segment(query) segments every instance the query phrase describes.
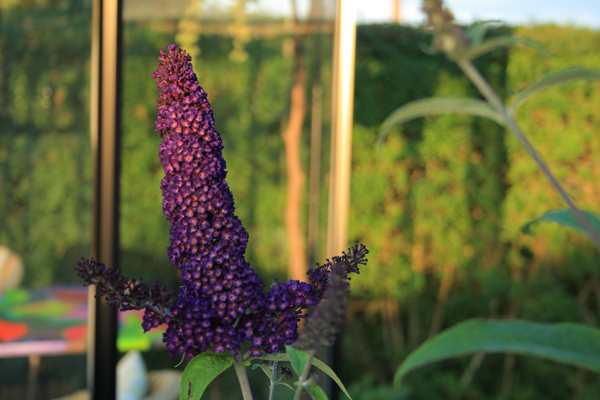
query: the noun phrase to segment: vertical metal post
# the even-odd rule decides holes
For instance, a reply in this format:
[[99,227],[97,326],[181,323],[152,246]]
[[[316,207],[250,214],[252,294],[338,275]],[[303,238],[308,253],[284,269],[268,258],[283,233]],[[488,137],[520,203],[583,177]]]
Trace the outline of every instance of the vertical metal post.
[[[330,184],[327,241],[327,257],[338,256],[347,249],[347,235],[350,200],[350,186],[354,88],[356,28],[356,0],[337,0],[334,39],[333,72],[332,105],[333,113],[332,118]],[[339,344],[327,348],[325,352],[325,360],[328,365],[335,367]],[[324,380],[324,388],[330,399],[337,399],[337,393],[330,380]]]
[[327,257],[339,255],[347,249],[347,231],[348,225],[350,182],[353,112],[356,28],[356,0],[337,0],[334,42],[332,106],[333,111],[332,122],[331,148],[330,190],[328,220]]
[[[121,5],[119,0],[93,0],[91,104],[91,136],[93,171],[93,212],[92,257],[112,268],[118,268],[118,218],[119,181],[120,95]],[[88,324],[88,387],[92,400],[114,400],[116,396],[116,366],[117,312],[114,307],[109,307],[103,299],[97,300],[93,298],[95,288],[91,287],[90,294]]]

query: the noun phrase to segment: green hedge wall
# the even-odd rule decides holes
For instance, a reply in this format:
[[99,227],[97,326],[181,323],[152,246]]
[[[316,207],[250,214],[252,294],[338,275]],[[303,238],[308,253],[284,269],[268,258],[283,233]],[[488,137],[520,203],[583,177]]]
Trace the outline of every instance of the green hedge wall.
[[[435,277],[452,276],[469,268],[494,265],[503,261],[503,245],[498,241],[502,215],[501,209],[506,193],[507,154],[504,144],[505,132],[493,123],[485,120],[466,116],[444,115],[413,121],[391,135],[384,145],[380,157],[376,157],[377,130],[384,119],[397,107],[413,100],[434,96],[476,96],[476,92],[456,66],[442,55],[431,56],[421,50],[431,38],[411,28],[395,26],[365,26],[358,30],[355,105],[355,125],[353,155],[351,235],[368,243],[372,251],[370,265],[356,282],[362,294],[369,297],[383,297],[405,300],[422,289],[426,277],[431,274]],[[500,51],[482,58],[476,64],[503,96],[506,76],[507,53]]]
[[23,4],[21,8],[2,10],[0,40],[2,55],[0,106],[0,245],[5,245],[22,256],[25,267],[24,285],[40,286],[55,283],[75,283],[79,280],[73,273],[74,264],[84,255],[88,255],[91,236],[91,169],[89,127],[89,100],[90,10],[75,8],[38,8]]
[[[547,210],[565,207],[516,140],[493,123],[472,117],[443,115],[416,120],[389,136],[378,159],[375,147],[378,126],[391,111],[409,101],[434,95],[477,95],[473,88],[443,56],[425,56],[417,48],[428,40],[412,30],[395,26],[375,26],[358,29],[351,233],[371,246],[370,265],[352,284],[363,299],[388,298],[400,307],[389,315],[389,301],[356,302],[343,337],[343,376],[353,383],[352,391],[358,398],[464,399],[593,399],[600,388],[594,375],[538,360],[500,355],[487,356],[468,387],[459,383],[471,359],[452,360],[412,373],[405,391],[399,395],[386,385],[403,356],[433,333],[468,318],[519,318],[548,322],[573,321],[599,326],[600,318],[600,286],[597,251],[587,240],[570,230],[549,224],[537,226],[535,238],[520,235],[520,225]],[[581,81],[550,90],[532,97],[518,112],[517,120],[580,207],[599,213],[597,175],[600,170],[598,123],[600,84]],[[600,33],[586,29],[538,26],[514,29],[514,35],[531,37],[545,44],[552,55],[547,58],[524,46],[493,53],[475,62],[504,98],[510,100],[517,92],[547,72],[573,65],[599,69]]]

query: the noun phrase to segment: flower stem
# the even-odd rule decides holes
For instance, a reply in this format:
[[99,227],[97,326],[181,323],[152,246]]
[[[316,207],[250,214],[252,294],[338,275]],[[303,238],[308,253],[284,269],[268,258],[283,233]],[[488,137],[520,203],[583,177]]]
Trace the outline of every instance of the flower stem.
[[513,117],[508,114],[504,105],[493,89],[472,63],[468,60],[460,60],[456,62],[462,70],[477,88],[484,97],[506,121],[509,128],[536,163],[546,177],[562,199],[566,203],[573,213],[575,217],[588,233],[598,249],[600,250],[600,236],[585,217],[578,207],[573,202],[547,166],[531,143],[524,134]]
[[277,378],[276,380],[277,366],[278,362],[276,361],[272,361],[271,366],[271,370],[273,377],[273,381],[271,382],[269,394],[268,400],[274,400],[274,391],[276,384]]
[[303,370],[301,375],[298,380],[298,386],[295,393],[293,400],[300,400],[304,382],[308,381],[309,372],[310,372],[313,355],[312,353],[309,353]]
[[236,355],[234,359],[234,367],[239,381],[243,396],[243,400],[253,400],[252,392],[251,392],[245,367],[243,365],[242,360],[240,355]]

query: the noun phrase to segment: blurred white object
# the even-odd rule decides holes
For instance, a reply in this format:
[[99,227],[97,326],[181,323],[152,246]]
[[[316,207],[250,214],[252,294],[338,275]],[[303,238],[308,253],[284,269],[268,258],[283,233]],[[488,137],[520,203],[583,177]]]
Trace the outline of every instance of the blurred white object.
[[6,289],[18,287],[22,281],[24,270],[22,259],[17,254],[12,252],[9,248],[0,245],[0,289]]
[[148,390],[148,380],[146,366],[140,353],[136,350],[132,350],[125,354],[117,364],[117,400],[141,400],[146,394]]
[[178,370],[174,370],[164,369],[165,370],[152,371],[148,373],[149,389],[150,393],[142,400],[178,400],[179,398],[180,383],[182,375],[182,372]]

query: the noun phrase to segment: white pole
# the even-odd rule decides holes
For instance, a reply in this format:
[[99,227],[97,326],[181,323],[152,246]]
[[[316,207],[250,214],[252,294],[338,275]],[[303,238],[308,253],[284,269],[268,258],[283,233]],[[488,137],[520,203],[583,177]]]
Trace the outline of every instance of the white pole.
[[356,0],[337,0],[334,44],[332,106],[333,111],[332,122],[331,149],[330,190],[328,222],[327,257],[339,255],[348,248],[347,238],[350,192],[351,160],[354,82],[356,29]]

